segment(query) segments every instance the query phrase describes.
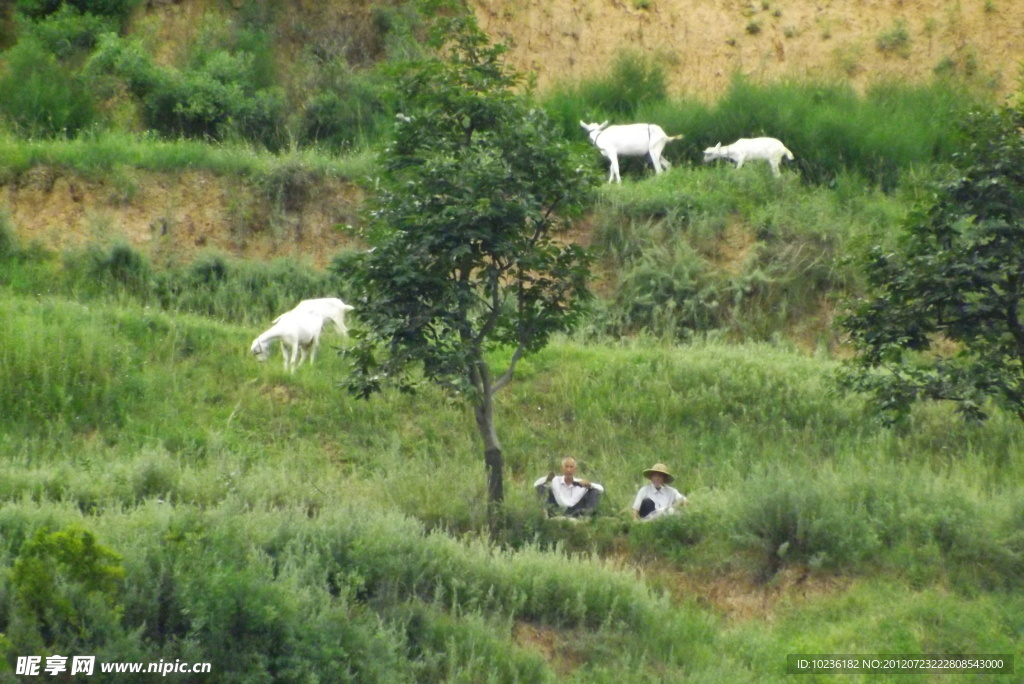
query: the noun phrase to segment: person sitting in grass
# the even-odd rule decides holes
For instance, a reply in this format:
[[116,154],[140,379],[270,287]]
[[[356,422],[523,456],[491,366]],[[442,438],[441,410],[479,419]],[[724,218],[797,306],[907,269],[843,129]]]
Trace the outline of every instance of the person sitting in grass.
[[601,485],[585,479],[577,479],[575,475],[577,466],[575,459],[567,456],[561,461],[562,475],[558,476],[552,471],[538,479],[534,484],[535,489],[543,499],[550,515],[562,515],[570,517],[590,516],[595,514],[600,496],[604,489]]
[[677,490],[669,485],[675,479],[664,464],[657,463],[642,473],[651,482],[641,487],[637,494],[632,507],[634,519],[644,521],[652,520],[665,515],[674,513],[677,505],[689,505],[688,499]]

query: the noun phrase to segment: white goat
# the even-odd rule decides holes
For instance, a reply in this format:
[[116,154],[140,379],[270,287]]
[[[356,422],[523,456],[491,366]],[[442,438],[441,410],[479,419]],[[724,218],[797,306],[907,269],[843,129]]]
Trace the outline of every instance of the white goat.
[[704,149],[704,163],[717,159],[729,159],[736,162],[736,169],[741,168],[746,160],[765,160],[770,164],[773,175],[777,177],[780,176],[780,163],[783,157],[791,160],[795,159],[792,153],[780,140],[770,137],[749,138],[742,138],[731,144],[723,147],[719,142],[715,147]]
[[277,318],[271,328],[262,333],[253,342],[249,350],[261,361],[265,361],[269,356],[271,344],[276,341],[280,343],[284,359],[284,370],[294,374],[296,368],[309,356],[311,366],[314,362],[324,319],[320,314],[306,311],[291,311]]
[[345,313],[351,311],[355,308],[336,298],[315,298],[301,301],[291,312],[298,312],[303,311],[315,313],[321,316],[325,322],[330,319],[340,336],[347,337],[348,331],[345,321]]
[[670,163],[662,157],[663,149],[668,142],[681,139],[682,135],[668,136],[662,128],[655,124],[634,124],[609,126],[607,121],[599,124],[580,121],[580,125],[588,134],[591,141],[610,162],[609,183],[613,181],[621,183],[618,160],[619,156],[649,157],[657,175],[671,167]]

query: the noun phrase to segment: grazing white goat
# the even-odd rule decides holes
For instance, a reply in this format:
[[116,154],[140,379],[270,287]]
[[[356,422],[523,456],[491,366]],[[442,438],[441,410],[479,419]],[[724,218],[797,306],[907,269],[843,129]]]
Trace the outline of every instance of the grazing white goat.
[[746,160],[765,160],[770,164],[773,175],[777,177],[780,176],[780,163],[783,157],[791,160],[795,159],[792,153],[780,140],[770,137],[761,137],[757,138],[742,138],[731,144],[723,147],[719,142],[715,147],[704,149],[704,163],[717,159],[729,159],[736,162],[736,169],[741,168]]
[[588,134],[591,141],[610,162],[609,183],[613,181],[621,183],[618,160],[619,156],[649,157],[657,175],[671,167],[670,163],[662,157],[663,149],[668,142],[681,139],[682,135],[668,136],[662,128],[655,124],[634,124],[609,126],[607,121],[599,124],[580,121],[580,125]]
[[322,317],[325,321],[330,320],[341,336],[347,337],[348,331],[345,321],[345,313],[351,311],[355,308],[336,298],[316,298],[301,301],[291,312],[298,312],[303,311],[316,313]]
[[277,318],[273,326],[258,336],[253,342],[250,349],[259,361],[265,361],[269,356],[271,346],[275,341],[280,343],[284,359],[284,370],[294,373],[296,368],[309,356],[311,366],[314,362],[324,321],[323,317],[317,313],[305,311],[291,311]]

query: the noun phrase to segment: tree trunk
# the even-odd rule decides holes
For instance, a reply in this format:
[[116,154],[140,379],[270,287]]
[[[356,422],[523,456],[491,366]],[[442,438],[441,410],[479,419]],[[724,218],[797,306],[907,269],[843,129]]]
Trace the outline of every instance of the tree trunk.
[[503,460],[502,453],[500,448],[485,449],[484,456],[488,482],[488,502],[491,507],[503,503]]
[[497,506],[501,504],[504,498],[503,481],[503,457],[494,426],[492,396],[486,392],[479,404],[475,406],[475,415],[478,429],[482,438],[484,446],[484,459],[487,476],[488,488],[488,513],[494,513]]

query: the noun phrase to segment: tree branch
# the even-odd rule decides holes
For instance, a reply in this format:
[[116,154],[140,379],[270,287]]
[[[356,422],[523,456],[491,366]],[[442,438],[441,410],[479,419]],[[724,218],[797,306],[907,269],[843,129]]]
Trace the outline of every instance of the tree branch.
[[517,362],[525,354],[525,344],[520,344],[512,355],[509,366],[506,370],[491,387],[491,392],[495,393],[505,386],[512,379]]

